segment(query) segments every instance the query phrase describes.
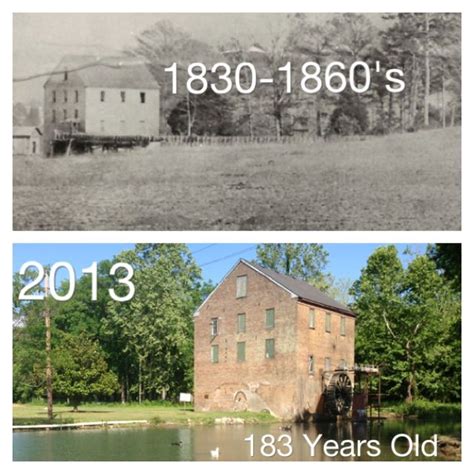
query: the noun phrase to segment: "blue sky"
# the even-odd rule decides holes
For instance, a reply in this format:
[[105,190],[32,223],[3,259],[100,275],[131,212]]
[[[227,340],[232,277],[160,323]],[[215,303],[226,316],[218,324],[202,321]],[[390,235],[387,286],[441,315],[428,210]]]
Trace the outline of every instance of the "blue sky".
[[[18,271],[22,264],[30,260],[34,260],[44,265],[60,261],[67,261],[76,269],[76,275],[80,276],[82,269],[90,266],[93,261],[98,261],[110,258],[124,250],[133,248],[135,244],[15,244],[13,255],[13,272]],[[188,245],[197,263],[201,266],[204,279],[217,283],[229,270],[239,258],[251,259],[255,258],[256,244],[192,244]],[[353,280],[357,279],[369,256],[375,249],[384,244],[323,244],[329,254],[329,263],[327,269],[337,278],[349,278]],[[408,245],[412,251],[418,253],[424,253],[427,244],[396,244],[405,264],[409,261],[410,257],[401,255]],[[57,276],[61,280],[61,273]]]

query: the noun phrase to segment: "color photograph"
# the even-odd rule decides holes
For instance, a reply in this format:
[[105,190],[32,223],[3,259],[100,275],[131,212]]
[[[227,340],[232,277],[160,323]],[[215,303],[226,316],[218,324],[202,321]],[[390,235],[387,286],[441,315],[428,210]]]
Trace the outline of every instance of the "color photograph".
[[319,244],[315,243],[205,244],[15,244],[13,250],[13,460],[24,461],[461,461],[461,244]]

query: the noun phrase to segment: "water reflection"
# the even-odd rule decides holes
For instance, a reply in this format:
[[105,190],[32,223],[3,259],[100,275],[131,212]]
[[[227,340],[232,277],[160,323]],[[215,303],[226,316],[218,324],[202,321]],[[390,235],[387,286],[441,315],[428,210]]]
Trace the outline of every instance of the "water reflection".
[[[13,460],[85,460],[98,461],[102,460],[157,461],[211,461],[210,450],[220,447],[220,460],[230,461],[265,460],[302,460],[307,461],[348,460],[435,460],[436,458],[412,455],[401,459],[390,450],[391,439],[402,432],[414,438],[417,433],[422,441],[434,435],[460,436],[460,422],[436,422],[390,421],[380,424],[353,423],[349,422],[293,425],[292,431],[282,432],[277,424],[251,425],[229,425],[161,428],[119,429],[81,431],[17,432],[13,434]],[[264,435],[272,435],[277,441],[280,436],[285,435],[274,447],[284,454],[267,457],[263,453],[271,454],[273,450],[268,437],[264,439],[269,445],[261,452],[261,440]],[[324,452],[323,443],[328,440],[334,440],[346,447],[337,453],[335,449]],[[380,455],[373,457],[369,455],[372,451],[367,444],[370,439],[380,444]],[[343,440],[352,440],[355,447],[360,446],[360,452],[351,453],[349,442]],[[244,440],[252,435],[254,442],[254,457],[251,456],[250,442]],[[399,442],[400,449],[406,449],[409,443]],[[315,444],[313,453],[309,443]],[[286,457],[291,448],[291,455]],[[319,435],[319,442],[315,443]]]

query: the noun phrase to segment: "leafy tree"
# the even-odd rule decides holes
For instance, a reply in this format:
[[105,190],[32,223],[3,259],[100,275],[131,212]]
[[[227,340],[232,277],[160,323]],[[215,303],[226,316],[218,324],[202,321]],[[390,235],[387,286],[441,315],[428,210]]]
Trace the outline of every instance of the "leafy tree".
[[[446,383],[456,386],[460,379],[460,353],[457,347],[461,340],[457,336],[457,327],[460,320],[459,298],[445,282],[436,270],[434,262],[425,255],[417,256],[404,268],[394,246],[380,247],[369,257],[367,264],[352,289],[354,300],[353,308],[357,315],[356,359],[360,363],[376,363],[382,366],[384,378],[388,393],[395,398],[404,396],[407,401],[411,401],[419,395],[429,398],[444,397],[449,390],[450,401],[459,399],[460,391],[456,395],[446,387]],[[449,364],[438,359],[442,353],[449,353],[454,357]],[[449,365],[451,372],[448,380],[446,376],[447,368],[437,373],[437,367]]]
[[167,121],[172,133],[176,135],[186,135],[189,130],[189,120],[191,120],[191,127],[192,134],[200,136],[227,136],[231,135],[233,130],[232,117],[232,113],[228,99],[223,95],[219,95],[215,93],[209,88],[202,94],[183,99],[171,110]]
[[175,396],[181,391],[188,391],[192,389],[193,345],[193,312],[200,302],[203,290],[207,291],[207,286],[202,284],[200,271],[185,244],[138,244],[133,251],[122,252],[117,258],[132,265],[135,272],[133,279],[136,289],[135,297],[128,303],[109,302],[107,330],[114,334],[120,334],[123,345],[120,349],[120,356],[128,361],[129,366],[136,366],[137,378],[130,390],[140,401],[147,398]]
[[323,290],[329,288],[328,275],[324,271],[328,262],[328,253],[321,244],[259,244],[256,249],[257,263],[265,267],[286,275],[299,279],[304,280]]
[[110,397],[118,390],[117,376],[108,368],[104,353],[99,344],[86,334],[74,335],[61,332],[56,334],[56,342],[53,352],[53,361],[54,373],[53,382],[54,392],[56,397],[68,399],[76,412],[80,403],[95,397],[99,398]]
[[428,256],[435,262],[436,266],[449,281],[452,282],[453,286],[457,291],[461,291],[461,244],[455,244],[446,243],[442,244],[434,244],[428,248]]

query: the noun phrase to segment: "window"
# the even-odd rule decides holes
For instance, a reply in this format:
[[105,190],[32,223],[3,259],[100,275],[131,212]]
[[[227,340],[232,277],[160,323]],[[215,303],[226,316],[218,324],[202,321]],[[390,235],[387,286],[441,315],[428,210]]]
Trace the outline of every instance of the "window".
[[245,360],[245,355],[246,343],[244,342],[238,342],[237,345],[237,361],[240,362],[244,362]]
[[347,368],[347,364],[345,359],[341,359],[339,364],[339,368],[342,369],[346,370]]
[[68,95],[67,90],[62,91],[64,92],[64,103],[67,103],[68,101]]
[[212,318],[211,321],[210,326],[211,324],[211,336],[217,336],[218,334],[218,318]]
[[313,355],[309,355],[308,358],[308,372],[309,374],[313,374],[314,372],[314,357]]
[[56,103],[57,99],[56,95],[56,91],[54,89],[52,92],[52,102],[55,103]]
[[345,336],[346,334],[346,320],[345,316],[341,316],[340,323],[340,334],[341,336]]
[[121,91],[120,94],[122,104],[123,103],[125,102],[126,98],[126,93],[125,91]]
[[78,103],[79,101],[79,91],[77,90],[75,90],[75,103]]
[[237,333],[245,333],[246,331],[246,314],[242,313],[237,315]]
[[52,120],[51,118],[52,123],[55,123],[56,121],[56,110],[53,109],[52,112]]
[[238,276],[236,282],[237,283],[236,296],[238,298],[246,297],[247,295],[247,276],[245,275],[243,276]]
[[32,143],[32,154],[36,154],[37,150],[37,144],[34,140]]
[[77,119],[79,118],[79,111],[80,110],[76,109],[74,111],[74,118]]
[[275,340],[273,339],[266,339],[265,342],[265,358],[270,359],[274,358],[275,354]]
[[331,369],[331,359],[328,357],[325,358],[324,366],[324,370],[326,371],[330,371]]
[[310,329],[315,329],[316,325],[316,315],[315,310],[314,308],[310,308],[309,311],[308,324]]
[[67,81],[68,79],[68,71],[64,71],[64,81]]
[[146,99],[146,95],[145,92],[140,92],[140,103],[143,103],[141,104],[145,103]]
[[271,308],[266,310],[265,327],[267,329],[273,329],[275,326],[275,312],[274,308]]
[[105,91],[100,91],[100,100],[101,102],[105,102]]
[[211,362],[214,363],[218,363],[219,359],[219,346],[217,345],[212,345],[211,348]]
[[63,111],[63,120],[67,120],[67,111],[65,108]]
[[325,316],[325,331],[327,332],[331,332],[331,313],[327,312]]

